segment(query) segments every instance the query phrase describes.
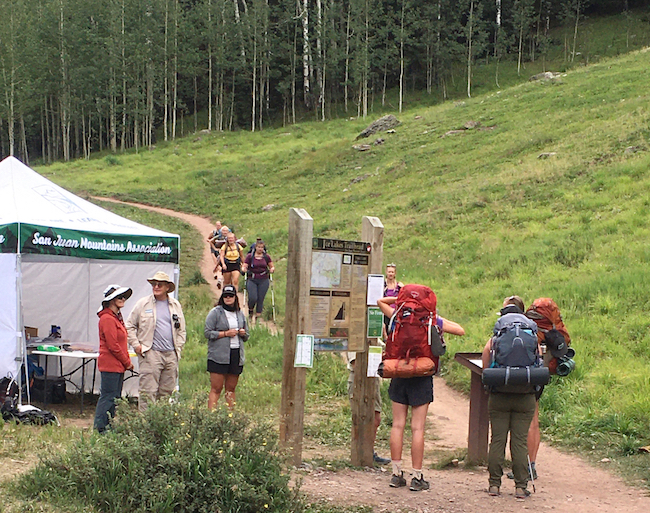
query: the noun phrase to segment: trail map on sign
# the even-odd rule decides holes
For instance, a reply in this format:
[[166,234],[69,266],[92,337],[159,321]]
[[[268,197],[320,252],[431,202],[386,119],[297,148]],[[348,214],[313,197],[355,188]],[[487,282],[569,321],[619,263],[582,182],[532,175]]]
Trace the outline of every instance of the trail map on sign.
[[331,289],[339,286],[341,282],[341,272],[343,253],[334,253],[315,251],[312,255],[311,288],[318,288]]
[[311,333],[315,337],[314,344],[315,350],[320,351],[365,350],[366,301],[367,279],[369,264],[369,243],[329,239],[313,238],[310,289]]

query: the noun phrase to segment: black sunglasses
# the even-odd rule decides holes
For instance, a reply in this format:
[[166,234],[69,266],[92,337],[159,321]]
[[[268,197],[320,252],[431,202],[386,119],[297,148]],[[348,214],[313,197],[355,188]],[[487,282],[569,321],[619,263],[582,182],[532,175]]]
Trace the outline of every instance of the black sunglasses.
[[222,297],[234,297],[237,295],[233,294],[227,293],[222,295],[224,296]]
[[180,327],[180,323],[179,318],[177,314],[173,314],[172,317],[172,318],[174,322],[174,327],[177,329],[181,328]]

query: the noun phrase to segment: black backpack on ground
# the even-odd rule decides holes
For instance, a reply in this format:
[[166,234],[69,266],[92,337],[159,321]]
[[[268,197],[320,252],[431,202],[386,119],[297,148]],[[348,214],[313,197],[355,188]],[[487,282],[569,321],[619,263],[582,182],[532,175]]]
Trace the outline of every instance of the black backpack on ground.
[[548,369],[544,367],[539,352],[537,334],[537,324],[521,313],[506,313],[499,318],[495,324],[491,341],[491,362],[489,368],[483,370],[482,380],[485,385],[489,386],[492,392],[515,393],[535,393],[539,386],[547,384],[549,380]]

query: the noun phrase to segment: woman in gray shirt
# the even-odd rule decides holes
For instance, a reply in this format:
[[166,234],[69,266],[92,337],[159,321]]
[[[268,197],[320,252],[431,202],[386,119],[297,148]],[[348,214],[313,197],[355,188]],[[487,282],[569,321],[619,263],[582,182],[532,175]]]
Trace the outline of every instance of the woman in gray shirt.
[[224,288],[217,306],[210,311],[206,318],[204,334],[208,341],[208,360],[207,369],[210,374],[211,389],[209,394],[208,407],[212,410],[216,405],[225,386],[225,399],[229,408],[233,408],[235,404],[235,389],[244,364],[244,348],[243,344],[249,337],[249,332],[246,317],[241,310],[235,287],[227,284]]

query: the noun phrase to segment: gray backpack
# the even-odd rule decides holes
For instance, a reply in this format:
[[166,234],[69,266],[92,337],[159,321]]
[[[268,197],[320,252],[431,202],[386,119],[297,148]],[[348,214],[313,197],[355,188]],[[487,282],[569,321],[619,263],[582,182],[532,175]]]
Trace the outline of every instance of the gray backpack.
[[537,386],[548,383],[548,369],[544,368],[538,350],[537,327],[536,323],[522,314],[516,313],[508,313],[500,317],[494,327],[491,343],[491,364],[489,368],[483,370],[483,383],[490,386],[491,391],[513,393],[532,393],[536,391]]

